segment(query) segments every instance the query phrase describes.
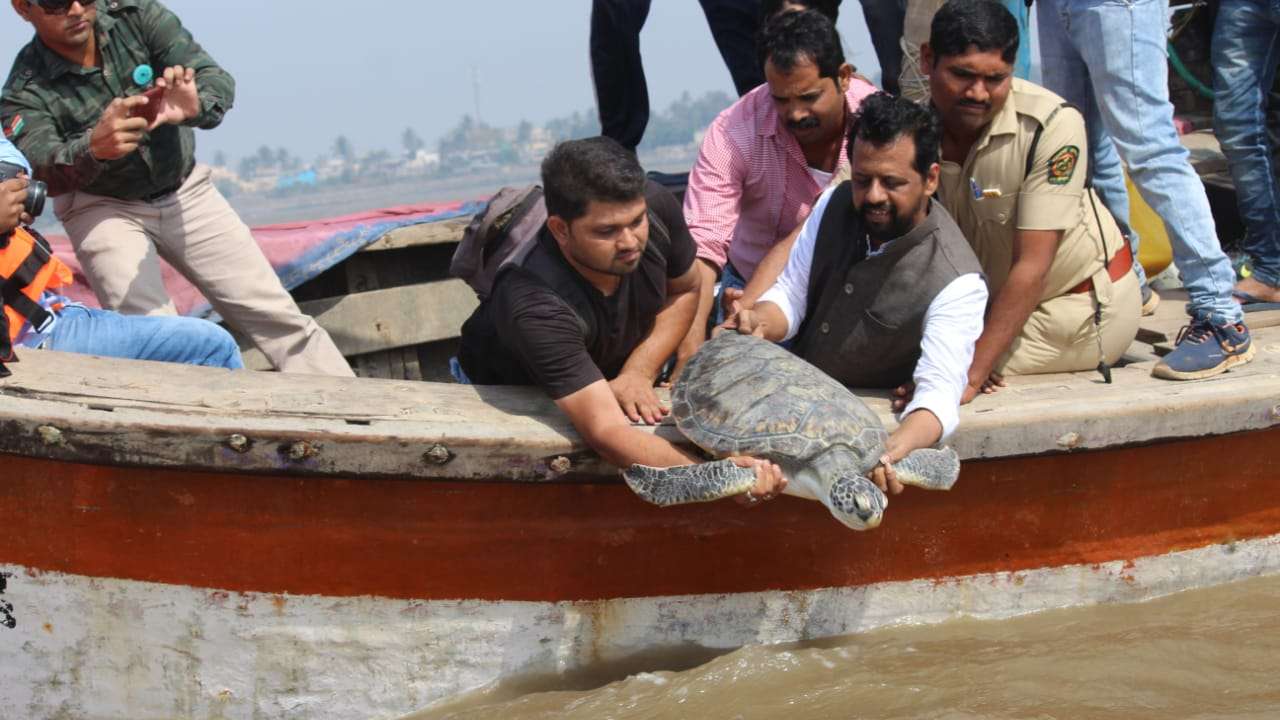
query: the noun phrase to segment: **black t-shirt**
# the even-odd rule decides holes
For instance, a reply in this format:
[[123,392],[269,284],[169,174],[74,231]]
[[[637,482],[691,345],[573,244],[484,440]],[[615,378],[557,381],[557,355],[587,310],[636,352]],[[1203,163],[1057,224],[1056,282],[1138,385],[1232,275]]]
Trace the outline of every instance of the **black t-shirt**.
[[538,244],[520,266],[507,268],[497,276],[491,295],[463,325],[459,360],[468,378],[476,384],[539,385],[554,399],[560,399],[602,379],[613,379],[652,327],[656,316],[667,300],[667,281],[684,275],[693,264],[696,248],[676,199],[660,185],[650,182],[645,189],[649,208],[667,228],[667,237],[650,222],[649,240],[637,270],[623,277],[616,291],[607,298],[569,265],[546,226],[539,234]]

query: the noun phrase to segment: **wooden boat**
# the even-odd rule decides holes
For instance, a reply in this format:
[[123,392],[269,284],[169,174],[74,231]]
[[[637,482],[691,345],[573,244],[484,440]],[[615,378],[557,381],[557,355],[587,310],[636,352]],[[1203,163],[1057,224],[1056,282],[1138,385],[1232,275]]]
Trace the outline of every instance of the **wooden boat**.
[[[0,388],[0,706],[15,717],[380,718],[399,716],[476,688],[541,678],[569,684],[583,670],[619,674],[695,662],[745,644],[803,642],[907,622],[935,622],[959,616],[996,618],[1079,604],[1132,601],[1280,570],[1280,400],[1280,312],[1250,314],[1258,356],[1252,364],[1206,381],[1170,384],[1147,375],[1184,320],[1177,296],[1168,296],[1107,386],[1093,373],[1022,378],[965,408],[954,444],[964,459],[960,483],[948,494],[913,490],[892,500],[883,526],[865,534],[846,530],[816,503],[786,497],[750,510],[729,502],[658,510],[639,501],[582,443],[550,402],[534,390],[367,378],[351,380],[216,370],[31,352]],[[366,375],[437,379],[474,298],[455,280],[404,281],[406,266],[438,267],[456,238],[459,220],[395,231],[298,294]],[[889,421],[887,400],[873,396],[870,404]]]
[[[549,402],[534,391],[371,379],[348,380],[160,365],[34,352],[0,386],[0,568],[6,575],[0,624],[0,701],[22,717],[392,717],[486,684],[609,665],[621,672],[645,669],[658,652],[696,659],[745,644],[805,641],[903,622],[933,622],[957,616],[997,617],[1085,603],[1138,600],[1280,569],[1280,365],[1280,314],[1254,319],[1258,356],[1254,363],[1209,381],[1175,384],[1148,378],[1149,357],[1117,369],[1109,387],[1095,373],[1027,378],[966,408],[954,444],[965,459],[960,484],[948,494],[913,491],[892,500],[884,526],[865,534],[846,530],[817,503],[785,498],[748,511],[731,502],[660,510],[640,502],[581,443]],[[1146,323],[1144,338],[1167,343],[1176,317]]]

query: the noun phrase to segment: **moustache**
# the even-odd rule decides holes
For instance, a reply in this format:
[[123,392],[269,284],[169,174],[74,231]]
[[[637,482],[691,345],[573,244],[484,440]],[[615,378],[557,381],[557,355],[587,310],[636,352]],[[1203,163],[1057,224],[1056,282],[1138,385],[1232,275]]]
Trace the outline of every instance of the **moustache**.
[[884,204],[867,205],[863,205],[860,209],[861,214],[864,216],[872,212],[876,212],[881,211],[893,214],[893,207],[888,203],[882,203]]
[[788,129],[795,130],[806,130],[815,129],[820,126],[820,122],[818,118],[814,117],[809,117],[798,121],[788,121],[787,124]]
[[985,110],[991,107],[990,103],[986,102],[970,101],[965,100],[958,103],[960,106],[976,108]]

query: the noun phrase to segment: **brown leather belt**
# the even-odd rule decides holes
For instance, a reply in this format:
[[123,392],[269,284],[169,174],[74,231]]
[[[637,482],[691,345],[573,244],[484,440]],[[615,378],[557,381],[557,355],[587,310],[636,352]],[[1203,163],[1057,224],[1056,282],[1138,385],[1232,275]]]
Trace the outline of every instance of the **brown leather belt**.
[[[1128,243],[1124,242],[1121,249],[1115,254],[1107,266],[1108,275],[1113,282],[1117,282],[1132,270],[1134,258]],[[1091,276],[1068,290],[1067,294],[1085,293],[1095,289]]]

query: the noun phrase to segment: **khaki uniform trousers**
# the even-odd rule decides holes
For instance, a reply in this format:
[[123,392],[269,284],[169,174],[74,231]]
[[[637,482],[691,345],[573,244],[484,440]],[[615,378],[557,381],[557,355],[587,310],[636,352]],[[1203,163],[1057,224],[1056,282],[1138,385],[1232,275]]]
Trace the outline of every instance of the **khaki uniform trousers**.
[[1042,302],[1033,312],[1020,334],[995,369],[1003,375],[1018,375],[1081,371],[1095,369],[1099,363],[1098,335],[1108,365],[1115,363],[1136,338],[1141,314],[1140,286],[1135,273],[1129,272],[1113,283],[1104,269],[1094,275],[1094,282],[1103,308],[1101,328],[1096,330],[1093,319],[1095,307],[1093,292],[1067,294]]
[[129,315],[177,315],[176,308],[163,286],[159,258],[163,258],[200,290],[230,326],[246,336],[281,372],[353,376],[353,372],[327,333],[310,317],[303,314],[283,286],[248,229],[210,181],[210,168],[198,164],[177,192],[149,201],[128,201],[81,192],[68,193],[55,199],[55,212],[66,229],[78,259],[102,306]]

